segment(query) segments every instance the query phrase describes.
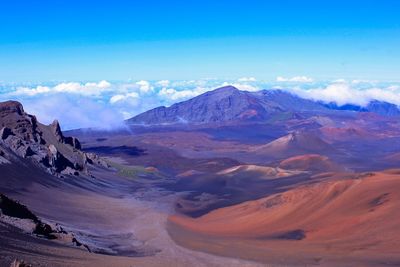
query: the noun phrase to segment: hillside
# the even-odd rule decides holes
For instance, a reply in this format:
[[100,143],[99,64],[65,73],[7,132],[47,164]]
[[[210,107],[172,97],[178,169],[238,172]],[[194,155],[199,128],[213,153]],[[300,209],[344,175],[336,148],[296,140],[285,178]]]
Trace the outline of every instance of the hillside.
[[282,137],[276,139],[264,145],[257,146],[253,151],[256,155],[261,156],[269,156],[273,158],[284,158],[292,156],[301,154],[314,153],[322,153],[322,154],[335,152],[335,150],[332,146],[321,139],[316,135],[312,133],[308,132],[299,131],[295,131],[288,134]]
[[[291,259],[279,263],[295,263],[312,264],[317,257],[320,264],[344,261],[354,261],[354,266],[363,266],[367,263],[379,265],[379,261],[395,262],[398,257],[398,252],[400,232],[397,226],[400,222],[399,210],[400,196],[399,192],[400,184],[400,176],[398,171],[376,173],[332,176],[331,180],[296,188],[283,193],[229,207],[218,209],[196,219],[174,215],[170,219],[172,236],[180,243],[192,248],[227,256],[234,252],[239,257],[271,262],[278,258],[283,259],[284,255],[291,255]],[[192,239],[187,241],[174,234],[179,233],[184,236],[183,232]]]

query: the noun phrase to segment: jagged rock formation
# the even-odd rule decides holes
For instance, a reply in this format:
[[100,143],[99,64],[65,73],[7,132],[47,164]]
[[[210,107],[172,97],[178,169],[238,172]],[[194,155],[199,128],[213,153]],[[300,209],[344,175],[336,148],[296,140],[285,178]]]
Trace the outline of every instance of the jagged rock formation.
[[56,175],[60,174],[77,175],[82,174],[89,175],[88,164],[92,164],[100,165],[107,168],[107,163],[96,155],[91,153],[85,153],[81,151],[81,145],[78,139],[71,137],[64,137],[59,124],[57,120],[48,126],[44,125],[37,121],[36,117],[25,112],[22,105],[19,102],[11,101],[0,103],[0,149],[0,156],[6,160],[13,155],[31,160],[51,173]]

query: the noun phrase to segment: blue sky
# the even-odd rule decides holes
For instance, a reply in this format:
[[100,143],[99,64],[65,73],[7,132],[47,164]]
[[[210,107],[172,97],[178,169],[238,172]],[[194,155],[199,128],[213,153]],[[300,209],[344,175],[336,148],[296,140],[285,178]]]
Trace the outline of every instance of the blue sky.
[[332,1],[298,0],[264,1],[258,0],[235,1],[219,0],[153,1],[99,1],[55,0],[51,1],[5,0],[0,2],[0,101],[12,99],[20,101],[28,112],[35,114],[44,124],[59,118],[63,129],[94,127],[112,128],[121,126],[122,120],[161,105],[168,106],[224,85],[231,84],[242,90],[253,91],[263,89],[280,88],[308,98],[329,102],[333,101],[341,105],[348,103],[364,105],[374,98],[400,105],[400,0]]
[[400,44],[400,0],[363,1],[258,1],[254,0],[240,1],[121,1],[117,0],[109,1],[36,1],[21,0],[17,1],[0,1],[0,81],[15,82],[80,81],[144,79],[150,80],[169,79],[192,79],[209,78],[232,79],[250,75],[265,80],[273,80],[278,76],[292,76],[305,75],[320,79],[350,78],[357,79],[399,80]]

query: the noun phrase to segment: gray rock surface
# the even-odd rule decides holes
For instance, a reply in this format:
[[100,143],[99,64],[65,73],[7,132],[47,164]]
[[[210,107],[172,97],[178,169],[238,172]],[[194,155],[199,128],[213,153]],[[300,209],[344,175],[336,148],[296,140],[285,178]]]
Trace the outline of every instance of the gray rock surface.
[[89,175],[88,167],[91,165],[97,165],[103,167],[107,167],[107,163],[98,156],[91,153],[86,153],[81,151],[81,145],[78,139],[74,137],[64,137],[60,125],[57,120],[47,126],[38,122],[35,116],[27,114],[19,102],[11,101],[0,103],[0,147],[3,147],[1,157],[9,161],[13,156],[31,160],[52,174],[56,174],[81,175],[79,174]]

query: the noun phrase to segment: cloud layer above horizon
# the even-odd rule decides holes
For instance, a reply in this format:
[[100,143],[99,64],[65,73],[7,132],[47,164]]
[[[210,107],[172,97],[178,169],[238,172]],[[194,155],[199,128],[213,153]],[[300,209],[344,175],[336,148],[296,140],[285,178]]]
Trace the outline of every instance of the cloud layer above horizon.
[[221,86],[232,85],[243,91],[256,91],[264,89],[282,89],[306,98],[326,102],[335,102],[339,105],[352,104],[363,106],[367,105],[369,101],[374,100],[384,101],[400,105],[400,83],[394,83],[373,81],[353,80],[316,81],[306,76],[284,77],[280,76],[273,82],[258,81],[255,77],[244,77],[234,80],[222,80],[214,79],[171,81],[167,80],[153,81],[142,80],[122,82],[111,82],[103,80],[96,82],[66,82],[42,84],[0,84],[0,101],[13,100],[20,101],[28,112],[36,115],[40,121],[47,124],[57,119],[61,122],[63,129],[69,129],[93,127],[107,129],[112,129],[123,126],[123,120],[155,107],[162,106],[169,106],[177,102],[186,100]]

